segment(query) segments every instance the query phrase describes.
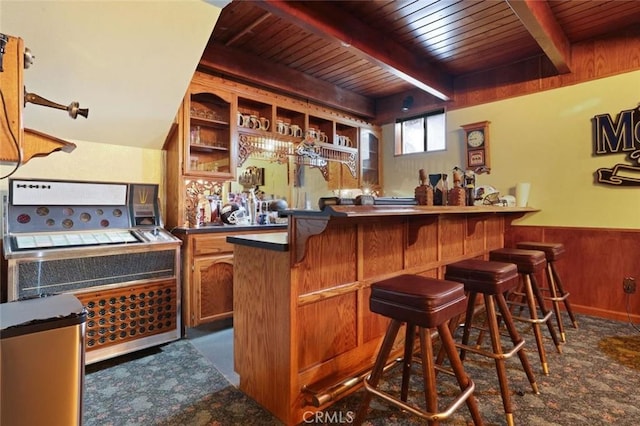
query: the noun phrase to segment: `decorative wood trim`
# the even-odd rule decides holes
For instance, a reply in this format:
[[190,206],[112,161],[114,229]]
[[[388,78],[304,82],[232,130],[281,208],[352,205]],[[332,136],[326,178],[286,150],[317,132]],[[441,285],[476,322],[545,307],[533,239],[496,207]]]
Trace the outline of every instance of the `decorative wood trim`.
[[444,102],[426,93],[416,90],[411,90],[381,99],[376,100],[377,114],[374,121],[377,124],[393,123],[398,116],[398,107],[406,96],[414,96],[414,105],[420,105],[419,109],[411,109],[413,115],[444,107],[449,111],[482,104],[569,86],[629,72],[637,71],[640,58],[640,26],[626,28],[617,33],[595,40],[589,40],[571,45],[570,67],[573,71],[567,74],[557,75],[553,64],[544,56],[535,57],[519,62],[490,70],[456,77],[454,81],[454,96],[452,101]]
[[306,252],[307,240],[312,236],[321,234],[326,228],[329,222],[329,217],[323,218],[303,219],[301,218],[294,221],[290,217],[289,226],[289,232],[291,232],[294,226],[293,232],[295,233],[295,248],[293,252],[295,263],[299,263],[304,259]]

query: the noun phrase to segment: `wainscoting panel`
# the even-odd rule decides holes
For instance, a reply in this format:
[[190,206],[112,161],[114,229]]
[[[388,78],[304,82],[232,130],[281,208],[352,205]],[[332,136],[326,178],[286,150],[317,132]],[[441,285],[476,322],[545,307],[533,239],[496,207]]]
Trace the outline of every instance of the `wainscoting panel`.
[[635,324],[640,320],[640,289],[634,294],[628,295],[624,293],[622,283],[624,277],[634,277],[640,286],[640,230],[620,229],[523,226],[509,226],[505,234],[505,247],[513,247],[520,241],[562,242],[567,250],[565,256],[557,262],[557,268],[565,289],[571,293],[569,299],[575,313],[581,313],[611,319],[629,321],[629,316]]

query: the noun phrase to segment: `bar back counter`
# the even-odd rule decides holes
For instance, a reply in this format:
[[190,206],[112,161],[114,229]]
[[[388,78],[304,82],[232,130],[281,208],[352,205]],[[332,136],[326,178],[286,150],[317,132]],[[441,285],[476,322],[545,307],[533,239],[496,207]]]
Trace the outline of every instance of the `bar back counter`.
[[[369,311],[370,286],[372,282],[407,273],[442,279],[447,264],[470,258],[488,259],[489,251],[504,247],[504,234],[511,221],[535,210],[531,208],[483,206],[467,207],[395,206],[338,206],[327,206],[323,211],[289,211],[288,233],[229,236],[228,241],[234,244],[234,364],[240,379],[240,389],[288,425],[297,424],[313,417],[314,413],[358,389],[362,379],[371,369],[388,320]],[[400,355],[401,345],[399,340],[390,360]]]

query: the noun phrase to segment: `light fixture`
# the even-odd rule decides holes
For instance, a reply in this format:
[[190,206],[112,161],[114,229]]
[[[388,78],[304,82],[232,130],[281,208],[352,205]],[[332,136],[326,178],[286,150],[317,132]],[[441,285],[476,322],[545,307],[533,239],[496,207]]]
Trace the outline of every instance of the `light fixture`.
[[402,104],[401,111],[405,112],[409,110],[413,104],[414,99],[413,98],[412,96],[408,96],[404,98]]

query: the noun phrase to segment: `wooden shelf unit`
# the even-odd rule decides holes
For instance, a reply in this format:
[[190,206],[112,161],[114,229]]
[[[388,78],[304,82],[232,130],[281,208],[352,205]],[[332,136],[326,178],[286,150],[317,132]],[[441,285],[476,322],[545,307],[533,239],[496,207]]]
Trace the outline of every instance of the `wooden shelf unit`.
[[18,163],[23,164],[35,157],[43,157],[57,151],[70,152],[74,150],[77,145],[38,131],[24,128],[22,119],[24,106],[24,56],[25,50],[24,41],[20,38],[7,35],[8,39],[3,57],[3,72],[0,72],[0,84],[3,96],[3,108],[0,108],[0,163]]

